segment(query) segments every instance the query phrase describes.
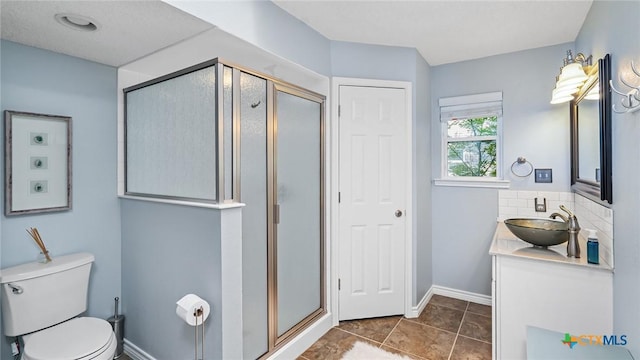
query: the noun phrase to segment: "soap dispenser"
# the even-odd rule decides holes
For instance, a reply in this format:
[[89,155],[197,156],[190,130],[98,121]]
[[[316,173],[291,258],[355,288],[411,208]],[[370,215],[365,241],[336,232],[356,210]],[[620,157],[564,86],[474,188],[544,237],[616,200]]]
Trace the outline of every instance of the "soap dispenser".
[[584,229],[589,232],[587,244],[587,257],[588,263],[595,264],[599,264],[599,245],[596,230],[590,229]]

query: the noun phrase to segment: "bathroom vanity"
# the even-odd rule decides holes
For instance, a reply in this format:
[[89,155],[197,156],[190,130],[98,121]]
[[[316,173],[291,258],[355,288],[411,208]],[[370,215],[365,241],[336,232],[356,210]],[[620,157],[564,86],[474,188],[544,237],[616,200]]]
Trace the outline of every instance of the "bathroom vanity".
[[493,359],[527,359],[527,326],[533,326],[573,335],[611,335],[613,330],[613,270],[601,257],[599,265],[588,264],[586,258],[586,241],[581,236],[579,240],[582,258],[566,258],[566,243],[548,248],[537,248],[519,239],[509,231],[503,222],[498,222],[490,251],[492,261]]

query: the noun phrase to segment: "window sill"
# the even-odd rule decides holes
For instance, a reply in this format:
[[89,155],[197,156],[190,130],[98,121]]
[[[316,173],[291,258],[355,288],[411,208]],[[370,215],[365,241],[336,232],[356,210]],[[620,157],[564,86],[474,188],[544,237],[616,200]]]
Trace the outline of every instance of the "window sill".
[[449,178],[445,179],[434,179],[432,183],[436,186],[461,187],[476,188],[484,188],[507,189],[510,187],[510,181],[506,180],[492,179],[476,179],[472,178],[458,179],[454,179]]

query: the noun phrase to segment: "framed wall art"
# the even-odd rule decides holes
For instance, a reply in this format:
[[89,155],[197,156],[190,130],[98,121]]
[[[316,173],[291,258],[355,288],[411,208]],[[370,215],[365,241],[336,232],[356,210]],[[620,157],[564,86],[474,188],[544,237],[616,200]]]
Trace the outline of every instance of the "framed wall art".
[[5,216],[70,210],[72,197],[71,164],[71,117],[12,111],[5,111]]

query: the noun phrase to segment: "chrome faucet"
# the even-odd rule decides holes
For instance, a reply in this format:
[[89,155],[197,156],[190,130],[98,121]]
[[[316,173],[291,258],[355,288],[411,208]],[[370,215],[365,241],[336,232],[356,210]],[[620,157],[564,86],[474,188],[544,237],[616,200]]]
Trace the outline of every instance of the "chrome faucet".
[[568,222],[569,221],[567,217],[565,215],[555,212],[548,216],[552,219],[556,219],[556,217],[560,217],[564,222]]
[[569,233],[569,237],[567,245],[567,256],[570,257],[580,258],[580,248],[578,240],[578,236],[580,228],[577,218],[574,214],[563,205],[559,205],[560,209],[568,214],[568,216],[565,216],[559,213],[555,213],[555,212],[550,215],[550,218],[554,219],[557,217],[559,217],[569,225],[568,231]]

